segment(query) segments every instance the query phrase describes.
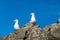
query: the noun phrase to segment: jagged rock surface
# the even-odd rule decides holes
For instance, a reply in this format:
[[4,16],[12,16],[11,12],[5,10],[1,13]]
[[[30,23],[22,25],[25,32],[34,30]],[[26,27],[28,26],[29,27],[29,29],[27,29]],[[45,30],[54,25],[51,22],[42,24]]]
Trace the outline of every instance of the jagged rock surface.
[[60,40],[60,24],[53,24],[46,27],[42,29],[39,29],[41,28],[37,25],[27,24],[25,26],[18,30],[15,30],[17,31],[13,33],[8,35],[7,36],[2,39],[4,40]]
[[60,40],[60,23],[57,24],[57,23],[53,24],[52,24],[48,26],[46,26],[43,30],[47,33],[48,39],[49,40]]

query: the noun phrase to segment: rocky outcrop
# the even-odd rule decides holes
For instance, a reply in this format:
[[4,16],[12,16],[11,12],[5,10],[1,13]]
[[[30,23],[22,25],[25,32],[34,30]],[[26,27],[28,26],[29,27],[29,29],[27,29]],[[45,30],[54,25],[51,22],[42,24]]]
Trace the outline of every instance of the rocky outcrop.
[[60,40],[60,24],[58,23],[59,24],[55,23],[57,24],[52,24],[45,27],[46,28],[41,29],[39,25],[36,25],[30,24],[29,23],[27,24],[20,29],[18,30],[16,30],[16,32],[10,34],[4,37],[3,40]]
[[43,29],[47,34],[49,40],[51,39],[52,40],[60,40],[60,23],[56,24],[58,23],[53,23],[55,24],[52,24],[48,26],[47,26]]

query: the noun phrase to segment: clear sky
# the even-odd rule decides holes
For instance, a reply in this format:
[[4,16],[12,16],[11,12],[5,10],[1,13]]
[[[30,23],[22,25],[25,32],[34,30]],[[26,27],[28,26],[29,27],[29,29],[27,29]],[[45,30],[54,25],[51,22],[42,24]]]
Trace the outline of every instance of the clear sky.
[[19,24],[20,26],[24,26],[25,24],[29,22],[30,18],[30,13],[33,12],[35,13],[36,19],[37,20],[36,24],[39,24],[41,28],[45,27],[47,25],[51,24],[56,23],[57,20],[60,16],[60,0],[0,0],[0,37],[4,36],[12,32],[14,32],[14,26],[13,28],[14,22],[14,21],[12,20],[17,19],[19,20]]

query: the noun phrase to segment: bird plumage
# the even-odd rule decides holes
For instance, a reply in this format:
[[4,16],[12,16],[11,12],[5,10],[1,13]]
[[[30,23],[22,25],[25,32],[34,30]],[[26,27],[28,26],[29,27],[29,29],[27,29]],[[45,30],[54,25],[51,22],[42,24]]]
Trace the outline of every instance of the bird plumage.
[[18,22],[18,19],[13,20],[15,21],[14,28],[15,30],[20,29]]
[[33,25],[36,21],[34,13],[29,14],[31,15],[31,18],[30,23],[33,23]]
[[60,18],[58,18],[57,23],[60,23]]

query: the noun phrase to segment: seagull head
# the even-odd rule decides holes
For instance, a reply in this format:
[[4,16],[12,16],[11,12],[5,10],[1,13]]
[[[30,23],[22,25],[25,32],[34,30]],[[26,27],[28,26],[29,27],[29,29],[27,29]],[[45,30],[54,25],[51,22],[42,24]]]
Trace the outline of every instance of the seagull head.
[[15,19],[14,22],[18,22],[18,19]]
[[29,14],[32,15],[34,15],[34,13]]

